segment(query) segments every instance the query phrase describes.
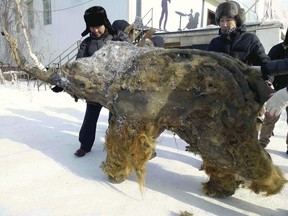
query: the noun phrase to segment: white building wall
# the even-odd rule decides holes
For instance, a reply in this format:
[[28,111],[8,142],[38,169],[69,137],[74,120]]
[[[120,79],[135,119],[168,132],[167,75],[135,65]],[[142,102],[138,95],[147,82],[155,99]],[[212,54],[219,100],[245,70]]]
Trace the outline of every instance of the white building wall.
[[[85,10],[92,6],[99,5],[104,7],[111,23],[117,19],[124,19],[131,23],[135,21],[136,13],[137,0],[51,0],[52,6],[52,24],[43,26],[43,9],[42,0],[34,0],[35,16],[35,27],[32,31],[32,37],[31,42],[33,50],[42,62],[46,65],[70,46],[77,41],[81,39],[81,34],[85,27],[83,16]],[[180,27],[180,16],[175,12],[180,12],[184,14],[189,14],[191,9],[193,9],[193,14],[200,13],[197,29],[206,28],[208,10],[215,11],[218,4],[226,0],[181,0],[181,4],[179,1],[172,0],[168,5],[168,17],[166,29],[169,31],[178,31],[179,27],[183,30],[189,21],[189,16],[182,16]],[[162,9],[161,4],[161,0],[142,0],[141,12],[144,17],[143,24],[146,25],[148,20],[153,17],[152,22],[148,26],[158,29]],[[253,6],[254,1],[248,0],[239,0],[240,3],[248,12],[246,16],[248,22],[252,23],[260,20],[264,21],[265,0],[260,0]],[[279,9],[273,9],[274,18],[281,18],[284,22],[284,26],[281,37],[277,31],[274,36],[270,37],[263,35],[260,31],[256,33],[267,49],[271,44],[275,44],[283,39],[283,32],[286,33],[285,23],[288,24],[287,12],[283,11],[279,12],[281,8],[277,7],[277,0],[272,0],[274,7]],[[2,50],[0,50],[0,55],[7,55]],[[205,2],[203,7],[203,2]],[[273,31],[272,29],[271,36]]]
[[266,53],[268,54],[268,53],[272,47],[282,41],[281,36],[281,30],[280,32],[279,28],[267,28],[265,29],[260,29],[256,31],[256,34],[259,38],[264,47]]
[[[168,16],[166,28],[167,31],[178,31],[179,29],[183,30],[189,22],[189,18],[188,14],[189,14],[192,8],[194,16],[196,12],[200,14],[197,28],[204,27],[206,26],[208,9],[214,11],[219,3],[220,2],[224,2],[224,0],[220,1],[212,0],[208,0],[210,1],[205,0],[204,7],[204,14],[202,14],[203,0],[181,0],[181,2],[173,0],[168,4]],[[153,23],[152,27],[160,30],[159,22],[161,15],[162,9],[161,4],[161,0],[152,1],[148,1],[142,0],[142,13],[143,17],[149,10],[153,9]],[[181,16],[181,26],[180,23],[180,16],[178,12],[179,12],[187,16]],[[203,17],[203,26],[201,26],[202,15]],[[164,20],[163,19],[161,28],[163,29]],[[143,24],[145,25],[147,23],[144,18]],[[150,18],[152,16],[147,15],[147,18]]]
[[[52,0],[52,24],[43,26],[43,6],[41,0],[34,0],[35,16],[35,29],[32,29],[33,40],[31,42],[34,51],[42,62],[46,65],[52,61],[60,54],[77,41],[81,39],[81,34],[85,27],[85,23],[83,17],[84,11],[91,6],[99,5],[105,8],[109,19],[111,23],[117,19],[124,19],[131,23],[135,21],[136,13],[136,0],[95,0],[91,1],[83,0]],[[189,14],[191,9],[193,9],[193,15],[197,12],[200,13],[198,24],[198,28],[200,28],[202,16],[202,1],[196,0],[182,0],[181,5],[178,1],[171,0],[171,3],[168,3],[168,10],[167,31],[177,31],[180,27],[184,29],[189,20],[189,16],[183,16],[181,20],[181,27],[180,25],[180,17],[176,12],[180,12],[184,14]],[[151,1],[142,0],[141,11],[143,19],[143,24],[158,29],[162,9],[161,4],[161,0]],[[213,11],[219,3],[219,1],[213,0],[204,3],[204,26],[206,26],[208,9]],[[153,18],[149,24],[148,21]]]
[[246,0],[240,0],[238,1],[245,10],[247,12],[246,17],[247,22],[250,23],[261,21],[263,22],[267,21],[276,20],[281,21],[283,24],[283,29],[285,30],[288,26],[288,14],[287,3],[284,5],[283,1],[275,0],[260,0],[256,1]]
[[100,0],[96,1],[78,0],[52,0],[52,24],[43,26],[43,8],[42,1],[34,1],[34,5],[36,14],[35,19],[35,27],[32,31],[33,39],[32,43],[34,51],[43,63],[46,65],[70,46],[77,41],[81,39],[81,34],[86,28],[83,16],[86,9],[93,6],[98,5],[103,7],[106,9],[107,15],[111,23],[117,19],[124,19],[129,20],[129,2],[126,0]]

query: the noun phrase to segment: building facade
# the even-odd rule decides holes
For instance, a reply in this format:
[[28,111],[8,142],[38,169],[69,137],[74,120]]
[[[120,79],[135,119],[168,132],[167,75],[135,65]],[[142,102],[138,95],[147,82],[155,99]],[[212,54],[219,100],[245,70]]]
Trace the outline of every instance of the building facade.
[[[215,11],[217,6],[226,0],[182,0],[181,2],[173,0],[155,0],[151,1],[139,0],[38,0],[22,0],[21,2],[25,20],[30,34],[30,40],[33,50],[41,61],[46,65],[50,63],[56,63],[63,60],[58,56],[70,47],[77,47],[77,41],[82,39],[81,34],[85,27],[85,23],[83,17],[84,11],[91,6],[100,5],[106,9],[109,20],[112,22],[118,19],[125,19],[130,23],[134,23],[140,28],[155,28],[158,35],[162,34],[168,44],[173,42],[171,38],[178,37],[178,39],[185,35],[186,44],[191,43],[196,44],[209,43],[210,38],[215,37],[218,33],[212,29],[217,27],[215,24]],[[274,44],[280,42],[287,27],[288,16],[279,3],[275,0],[240,0],[238,1],[246,11],[246,15],[247,23],[254,24],[260,29],[262,23],[269,21],[276,20],[282,24],[273,26],[273,39],[266,38],[267,31],[254,31],[259,37],[267,51]],[[19,27],[17,27],[17,13],[15,13],[14,31],[19,33]],[[202,32],[210,31],[210,36],[203,41]],[[1,47],[7,47],[6,43],[1,37],[0,44]],[[1,49],[1,53],[7,58],[7,50]],[[76,51],[68,50],[67,53]],[[175,35],[169,39],[169,35]],[[1,59],[0,61],[10,61]],[[276,32],[274,28],[278,28]],[[177,38],[173,40],[177,41]]]

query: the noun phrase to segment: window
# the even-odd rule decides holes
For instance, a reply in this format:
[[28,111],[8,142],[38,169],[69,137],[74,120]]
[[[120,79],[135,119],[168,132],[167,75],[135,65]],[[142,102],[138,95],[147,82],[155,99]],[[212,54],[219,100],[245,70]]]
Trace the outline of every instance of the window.
[[207,26],[208,25],[217,25],[215,21],[215,12],[212,11],[208,9]]
[[43,0],[43,15],[44,25],[47,25],[52,24],[52,20],[51,7],[51,0]]
[[28,14],[27,12],[28,16],[28,28],[30,29],[34,29],[34,17],[33,4],[33,0],[27,1],[27,6]]

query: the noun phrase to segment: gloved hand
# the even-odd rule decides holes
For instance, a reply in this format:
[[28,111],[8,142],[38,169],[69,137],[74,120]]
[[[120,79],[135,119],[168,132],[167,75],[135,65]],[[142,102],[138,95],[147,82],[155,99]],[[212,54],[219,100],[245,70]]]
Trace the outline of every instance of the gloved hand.
[[266,83],[269,88],[274,89],[274,87],[272,82],[268,80],[265,80]]
[[58,93],[63,91],[64,89],[63,88],[56,85],[57,86],[55,86],[52,88],[51,89],[53,92]]
[[272,97],[269,98],[265,106],[266,110],[270,116],[278,116],[280,115],[282,110],[288,105],[288,94],[287,89],[286,87],[282,89],[273,94]]

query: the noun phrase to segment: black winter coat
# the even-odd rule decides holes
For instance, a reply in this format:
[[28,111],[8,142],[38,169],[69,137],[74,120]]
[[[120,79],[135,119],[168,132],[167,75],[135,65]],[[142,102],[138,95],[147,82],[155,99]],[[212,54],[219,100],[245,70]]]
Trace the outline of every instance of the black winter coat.
[[[221,30],[219,30],[219,36],[211,40],[210,45],[209,43],[208,51],[212,51],[225,53],[235,58],[240,60],[248,65],[255,66],[261,66],[266,63],[270,61],[269,56],[265,54],[265,50],[263,46],[258,37],[254,34],[245,31],[247,26],[243,25],[238,28],[227,37],[227,35],[221,35]],[[273,77],[262,77],[266,80],[273,81]]]
[[110,40],[117,41],[125,41],[131,43],[133,43],[132,42],[129,36],[123,32],[121,31],[117,31],[117,33],[112,35],[112,34],[109,33],[107,29],[106,29],[105,33],[99,38],[97,38],[91,34],[90,35],[90,36],[84,39],[80,45],[80,47],[78,51],[76,59],[77,58],[90,57],[98,50],[103,47],[106,42]]
[[[284,58],[286,59],[274,60],[262,66],[261,67],[262,73],[263,73],[267,75],[272,75],[279,76],[279,77],[281,80],[280,75],[288,75],[288,58]],[[282,79],[283,84],[281,85],[285,85],[284,87],[288,85],[288,84],[287,80]],[[278,87],[277,89],[280,89],[281,87],[280,88]]]
[[[272,68],[269,70],[272,70],[272,73],[276,73],[274,79],[273,83],[275,90],[278,90],[283,88],[287,86],[288,84],[288,47],[284,47],[282,42],[272,47],[269,52],[268,55],[271,59],[272,61],[266,66],[264,70],[267,70],[267,68]],[[282,60],[278,62],[273,62],[273,60],[277,60],[284,59],[287,58],[287,59],[282,61]],[[276,75],[284,73],[285,74],[286,71],[286,75]]]

